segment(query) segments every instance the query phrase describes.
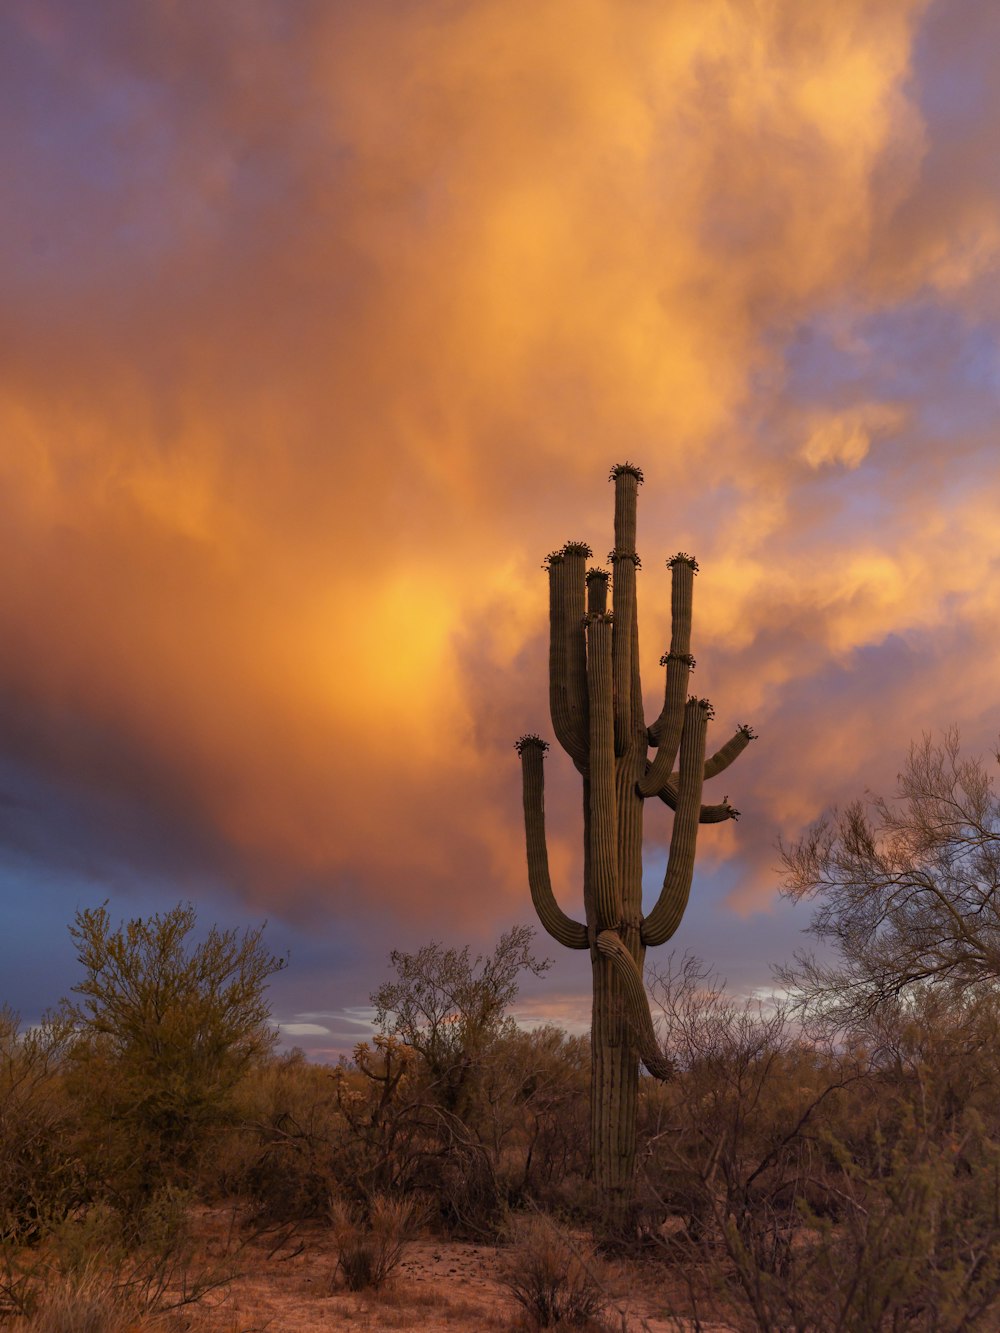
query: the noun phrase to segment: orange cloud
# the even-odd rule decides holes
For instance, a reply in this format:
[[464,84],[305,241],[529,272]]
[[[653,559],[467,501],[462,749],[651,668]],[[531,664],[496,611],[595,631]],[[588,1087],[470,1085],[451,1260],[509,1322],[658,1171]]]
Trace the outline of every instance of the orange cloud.
[[[758,834],[719,833],[717,862],[754,843],[758,870],[777,824],[805,819],[888,738],[856,717],[829,723],[851,762],[783,730],[779,698],[895,635],[931,635],[988,623],[994,602],[975,560],[946,558],[971,525],[988,542],[989,503],[967,494],[925,514],[935,455],[909,391],[877,381],[792,402],[792,332],[845,301],[834,350],[856,357],[866,317],[932,289],[940,301],[961,300],[997,259],[995,217],[971,196],[958,238],[937,206],[918,207],[931,140],[912,85],[924,2],[668,6],[607,0],[228,7],[185,16],[166,2],[122,9],[113,33],[91,30],[71,6],[49,3],[13,10],[26,60],[52,94],[51,124],[2,193],[21,220],[20,246],[49,256],[19,281],[0,328],[12,351],[0,384],[2,560],[0,631],[13,648],[0,669],[10,748],[18,764],[75,788],[137,793],[154,823],[158,807],[181,848],[252,901],[290,912],[376,900],[401,913],[441,912],[457,923],[525,909],[513,735],[545,723],[543,554],[570,536],[610,542],[606,467],[628,455],[647,468],[642,514],[644,650],[651,698],[667,623],[660,559],[689,544],[703,560],[697,631],[721,714],[769,724],[771,758],[755,758]],[[570,885],[577,867],[576,796],[553,796],[553,870]],[[857,519],[834,474],[881,498],[882,521]],[[746,901],[761,906],[772,892],[759,874]],[[108,816],[102,844],[115,854],[115,820]],[[794,795],[780,794],[798,754]],[[66,718],[87,723],[70,746]]]

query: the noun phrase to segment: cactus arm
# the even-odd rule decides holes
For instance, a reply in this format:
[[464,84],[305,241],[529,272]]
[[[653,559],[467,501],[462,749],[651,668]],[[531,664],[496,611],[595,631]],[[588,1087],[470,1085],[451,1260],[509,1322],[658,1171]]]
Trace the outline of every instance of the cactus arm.
[[672,767],[677,755],[683,726],[684,710],[690,672],[694,665],[694,659],[689,655],[677,655],[670,653],[661,658],[661,665],[665,665],[667,670],[665,700],[663,712],[651,732],[658,727],[659,743],[657,753],[639,784],[639,793],[645,797],[656,794],[672,777]]
[[690,651],[694,576],[698,568],[697,561],[687,553],[681,552],[666,562],[671,571],[671,637],[670,650],[661,660],[661,665],[667,665],[667,673],[664,704],[659,716],[649,729],[649,744],[661,746],[665,730],[672,724],[671,734],[676,734],[673,752],[665,771],[664,776],[668,775],[676,756],[683,716],[687,685],[686,676],[684,680],[684,692],[677,698],[676,687],[671,691],[671,660],[680,664],[687,662],[689,671],[695,664]]
[[641,925],[641,941],[647,945],[660,945],[671,937],[679,924],[688,901],[693,873],[697,831],[700,819],[706,731],[710,708],[709,701],[691,698],[687,703],[681,745],[679,794],[663,886],[657,903]]
[[704,775],[706,780],[713,778],[730,766],[752,740],[756,739],[756,734],[749,725],[741,724],[732,738],[706,761]]
[[566,641],[566,671],[567,703],[574,748],[571,753],[579,770],[584,772],[587,764],[588,712],[585,617],[587,595],[585,581],[587,558],[592,555],[591,547],[581,542],[567,542],[562,549],[565,578],[564,623],[563,631]]
[[588,909],[588,923],[592,920],[598,930],[616,926],[621,916],[621,907],[617,865],[617,833],[618,829],[614,743],[612,648],[613,615],[587,616],[590,761],[590,804],[589,851],[592,877],[593,913]]
[[586,927],[567,916],[558,906],[551,887],[546,844],[544,817],[544,781],[543,758],[548,744],[535,735],[524,735],[515,744],[521,759],[524,814],[529,884],[533,904],[542,926],[556,941],[570,949],[588,949],[589,941]]
[[585,642],[582,622],[584,610],[583,564],[588,547],[573,543],[548,556],[545,563],[549,576],[550,651],[549,656],[550,711],[556,738],[581,773],[587,769],[587,707],[585,683]]
[[587,614],[604,614],[607,609],[607,596],[609,577],[608,571],[596,567],[589,570],[585,577],[587,596]]
[[565,592],[566,582],[563,556],[561,551],[554,551],[547,556],[543,566],[549,575],[549,680],[550,714],[557,741],[568,751],[571,740],[568,705],[566,667],[566,641],[563,629],[565,614]]
[[[726,744],[704,762],[704,780],[709,780],[728,768],[743,751],[752,739],[756,739],[756,734],[750,726],[742,724]],[[643,795],[656,795],[673,809],[677,809],[679,794],[679,774],[675,771],[653,791],[646,789],[651,786],[648,779],[653,770],[651,766],[647,773],[647,780],[639,786]],[[724,799],[722,803],[701,806],[700,823],[715,823],[738,818],[738,812]]]
[[[740,812],[729,804],[728,799],[724,799],[721,803],[701,805],[699,813],[699,824],[713,824],[738,819]],[[673,778],[655,795],[672,809],[676,811],[679,799],[679,794],[676,782]]]
[[674,1072],[672,1062],[663,1055],[656,1038],[648,1002],[639,968],[628,949],[615,931],[608,929],[599,933],[596,938],[596,946],[601,955],[610,961],[621,982],[626,1013],[636,1048],[642,1061],[651,1075],[659,1080],[668,1080]]

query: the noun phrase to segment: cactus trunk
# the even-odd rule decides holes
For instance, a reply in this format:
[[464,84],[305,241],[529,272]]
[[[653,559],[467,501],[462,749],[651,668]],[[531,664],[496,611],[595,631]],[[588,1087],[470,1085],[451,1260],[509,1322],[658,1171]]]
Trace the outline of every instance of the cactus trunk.
[[[585,570],[590,547],[573,541],[546,558],[550,589],[550,710],[556,737],[583,776],[585,925],[574,921],[558,907],[549,877],[544,828],[543,756],[549,744],[533,733],[516,742],[521,757],[529,880],[533,902],[544,929],[566,947],[590,950],[593,976],[591,1116],[592,1175],[612,1218],[623,1216],[633,1184],[640,1060],[655,1078],[669,1078],[670,1064],[659,1049],[642,980],[645,948],[670,938],[680,923],[692,883],[697,826],[738,816],[729,804],[701,805],[702,782],[727,768],[754,735],[744,726],[705,763],[705,734],[711,710],[707,700],[687,697],[688,676],[695,663],[690,654],[692,590],[696,561],[682,554],[667,562],[672,569],[670,650],[660,661],[666,669],[663,710],[649,728],[644,721],[640,674],[637,606],[636,501],[642,473],[628,463],[612,469],[615,493],[612,612],[607,611],[608,574],[600,569]],[[642,912],[643,801],[653,795],[675,810],[666,875],[659,898],[647,917]]]

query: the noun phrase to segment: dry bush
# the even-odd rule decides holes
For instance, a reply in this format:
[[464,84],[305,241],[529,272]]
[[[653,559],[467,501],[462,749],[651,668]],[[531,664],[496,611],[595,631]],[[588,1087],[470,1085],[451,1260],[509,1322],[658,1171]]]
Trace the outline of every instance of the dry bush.
[[137,1328],[140,1315],[136,1304],[120,1291],[113,1280],[91,1263],[80,1271],[51,1279],[24,1328],[24,1333],[129,1333]]
[[526,1313],[532,1328],[602,1328],[607,1301],[604,1293],[602,1267],[591,1245],[571,1235],[546,1216],[520,1216],[510,1223],[510,1244],[500,1259],[499,1280]]
[[63,1088],[62,1069],[69,1033],[65,1024],[50,1016],[28,1031],[22,1031],[17,1014],[0,1005],[0,1145],[0,1244],[33,1244],[77,1205],[82,1196],[82,1172],[75,1154],[75,1114]]
[[349,1290],[380,1289],[398,1265],[408,1238],[414,1228],[416,1211],[413,1201],[376,1193],[365,1208],[351,1205],[342,1199],[334,1199],[329,1208],[338,1258],[335,1276],[340,1275]]
[[783,1007],[736,1003],[691,961],[656,983],[676,1078],[647,1100],[644,1185],[653,1223],[647,1232],[687,1282],[691,1300],[719,1293],[742,1328],[804,1330],[963,1329],[980,1325],[1000,1307],[1000,1115],[1000,1069],[995,1055],[1000,1006],[982,996],[950,998],[945,990],[915,992],[858,1029],[859,1041],[845,1049],[807,1043],[789,1024]]
[[203,1185],[211,1197],[240,1199],[257,1225],[296,1223],[325,1217],[351,1130],[337,1104],[338,1071],[308,1063],[302,1051],[296,1050],[287,1055],[260,1064],[248,1071],[236,1092],[236,1123],[220,1143],[211,1174],[202,1172]]

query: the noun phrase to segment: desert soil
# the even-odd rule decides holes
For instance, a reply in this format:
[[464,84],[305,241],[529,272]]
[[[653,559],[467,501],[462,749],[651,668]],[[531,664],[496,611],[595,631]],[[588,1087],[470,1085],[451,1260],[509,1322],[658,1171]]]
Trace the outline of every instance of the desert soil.
[[[518,1327],[519,1307],[498,1281],[498,1254],[495,1247],[422,1238],[409,1242],[395,1276],[380,1292],[350,1293],[336,1283],[336,1255],[329,1231],[319,1227],[300,1231],[275,1249],[276,1237],[259,1238],[243,1249],[236,1261],[237,1274],[231,1282],[176,1318],[175,1327],[195,1333],[325,1333],[332,1329],[399,1330],[404,1333],[467,1333],[476,1330],[501,1333]],[[634,1333],[680,1333],[691,1325],[670,1316],[670,1293],[664,1288],[663,1271],[658,1265],[608,1265],[606,1283],[610,1327]],[[221,1238],[207,1244],[207,1258],[221,1249]],[[723,1331],[724,1325],[701,1325]]]

